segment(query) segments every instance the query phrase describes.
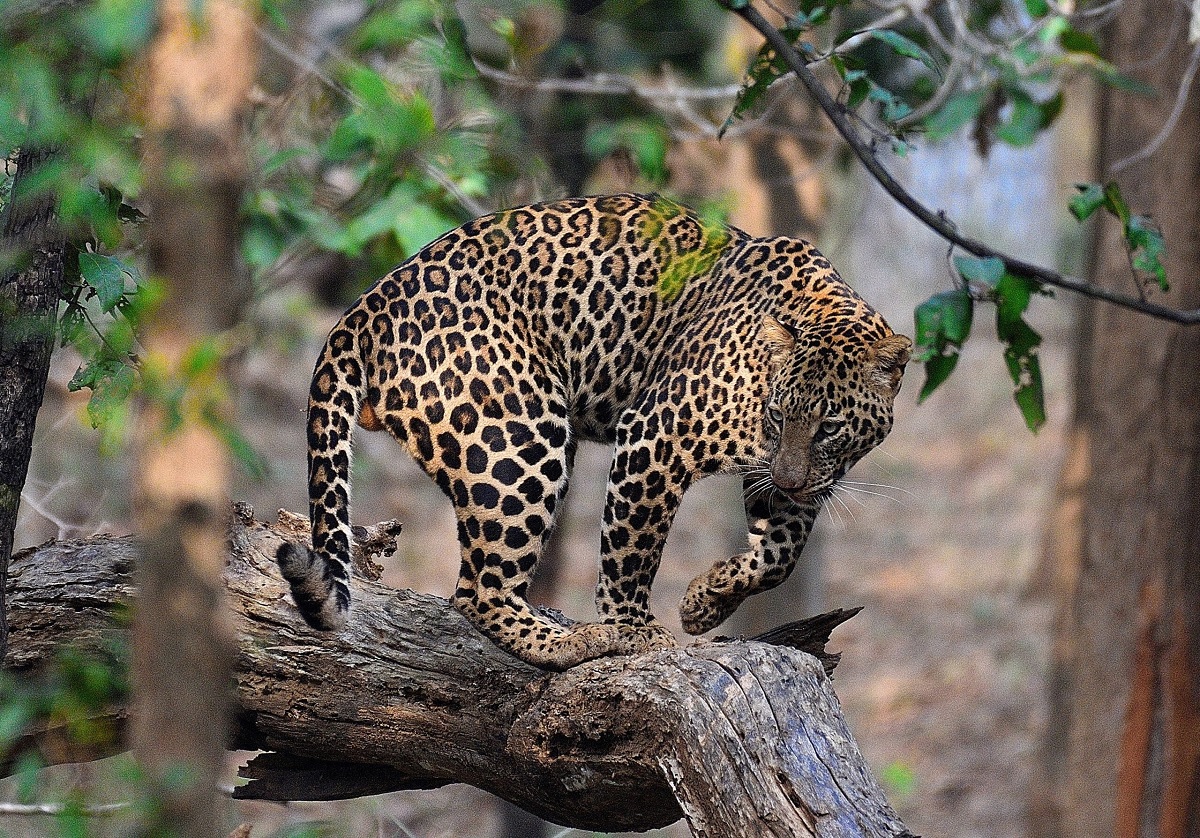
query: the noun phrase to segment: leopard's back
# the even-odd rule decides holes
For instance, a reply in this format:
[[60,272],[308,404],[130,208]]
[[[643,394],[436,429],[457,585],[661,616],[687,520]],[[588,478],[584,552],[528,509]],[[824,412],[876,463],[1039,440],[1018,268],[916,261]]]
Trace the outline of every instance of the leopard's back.
[[612,442],[612,426],[654,368],[662,349],[695,311],[703,308],[720,289],[715,281],[720,261],[746,234],[705,220],[679,205],[656,196],[614,195],[537,204],[477,219],[435,241],[368,290],[342,321],[358,339],[367,377],[379,391],[367,393],[367,404],[386,407],[389,387],[400,391],[392,398],[410,405],[421,401],[420,384],[445,372],[466,379],[481,395],[532,369],[542,386],[560,390],[566,398],[577,437]]

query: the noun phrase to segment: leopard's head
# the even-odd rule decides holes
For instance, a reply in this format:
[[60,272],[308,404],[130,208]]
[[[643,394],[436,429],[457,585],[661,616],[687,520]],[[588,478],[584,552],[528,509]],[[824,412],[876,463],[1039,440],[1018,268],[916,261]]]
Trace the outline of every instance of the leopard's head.
[[772,373],[763,416],[765,441],[770,454],[770,475],[777,489],[796,502],[805,502],[824,497],[855,463],[885,438],[893,424],[893,406],[912,347],[909,337],[894,334],[880,315],[858,301],[846,301],[833,309],[792,324],[767,315],[759,336],[770,352]]

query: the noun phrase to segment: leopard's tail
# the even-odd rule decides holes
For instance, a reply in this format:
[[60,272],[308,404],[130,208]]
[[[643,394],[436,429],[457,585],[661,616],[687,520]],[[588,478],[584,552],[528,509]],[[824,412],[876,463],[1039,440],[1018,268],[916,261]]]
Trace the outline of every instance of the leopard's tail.
[[305,621],[316,629],[330,631],[342,628],[346,623],[351,601],[349,583],[351,560],[350,488],[351,432],[364,396],[363,368],[351,333],[340,325],[333,330],[315,369],[310,391],[307,428],[309,497],[312,547],[286,542],[279,547],[276,557],[284,578],[290,583],[293,598]]

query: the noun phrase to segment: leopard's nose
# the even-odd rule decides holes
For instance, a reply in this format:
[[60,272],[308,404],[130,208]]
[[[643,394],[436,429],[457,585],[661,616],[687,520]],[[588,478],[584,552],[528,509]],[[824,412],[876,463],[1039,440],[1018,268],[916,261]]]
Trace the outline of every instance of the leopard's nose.
[[778,490],[790,498],[795,501],[799,501],[803,499],[805,494],[804,490],[805,486],[788,486],[775,480],[775,485]]

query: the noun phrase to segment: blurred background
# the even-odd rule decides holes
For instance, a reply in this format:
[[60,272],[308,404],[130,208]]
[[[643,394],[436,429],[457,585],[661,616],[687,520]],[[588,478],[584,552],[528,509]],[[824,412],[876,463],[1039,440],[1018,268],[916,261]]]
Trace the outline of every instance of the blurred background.
[[[915,305],[958,281],[946,244],[913,220],[866,177],[795,83],[787,81],[716,139],[761,38],[715,4],[665,0],[576,3],[464,0],[457,8],[464,38],[481,71],[444,65],[432,51],[448,33],[415,3],[398,3],[381,23],[377,4],[331,0],[287,6],[289,28],[260,27],[263,72],[248,137],[261,163],[247,201],[246,259],[255,279],[248,341],[236,382],[238,426],[259,459],[239,472],[232,494],[269,519],[277,508],[305,512],[303,409],[313,360],[337,315],[367,284],[437,233],[479,212],[570,194],[659,189],[757,235],[793,235],[811,239],[898,331],[913,334]],[[829,504],[792,580],[750,601],[719,633],[750,634],[827,609],[864,606],[864,612],[836,631],[831,646],[844,654],[834,681],[852,730],[910,830],[925,836],[1025,836],[1029,789],[1043,725],[1051,630],[1046,543],[1070,421],[1075,300],[1035,298],[1026,316],[1040,335],[1047,421],[1032,434],[1012,400],[1013,385],[994,334],[982,316],[950,380],[918,406],[924,371],[915,362],[908,371],[892,436],[849,475],[860,487]],[[1021,147],[981,142],[978,130],[955,131],[934,142],[918,134],[882,160],[920,200],[999,249],[1074,274],[1083,270],[1083,232],[1065,210],[1075,182],[1091,179],[1094,87],[1084,79],[1070,88],[1063,115]],[[82,361],[69,346],[55,354],[15,544],[130,531],[128,429],[90,427],[87,393],[67,389]],[[541,823],[478,790],[452,787],[337,804],[230,804],[231,823],[249,819],[263,835],[315,820],[331,823],[332,834],[474,838],[584,835]],[[357,432],[353,516],[362,524],[398,517],[406,525],[383,581],[445,596],[451,593],[459,560],[450,505],[390,437]],[[582,620],[591,616],[607,450],[581,448],[566,508],[533,596]],[[656,614],[679,633],[677,604],[688,580],[746,540],[737,479],[713,478],[692,489],[676,522],[654,592]],[[381,185],[360,177],[362,140],[345,127],[351,104],[368,97],[370,85],[343,66],[350,60],[423,97],[436,132],[422,134],[424,169]],[[102,768],[61,769],[66,783]],[[652,835],[687,836],[682,822]],[[868,21],[847,8],[846,29]],[[393,113],[394,126],[419,117]],[[329,155],[329,137],[346,147]],[[36,827],[26,818],[10,834]]]

